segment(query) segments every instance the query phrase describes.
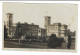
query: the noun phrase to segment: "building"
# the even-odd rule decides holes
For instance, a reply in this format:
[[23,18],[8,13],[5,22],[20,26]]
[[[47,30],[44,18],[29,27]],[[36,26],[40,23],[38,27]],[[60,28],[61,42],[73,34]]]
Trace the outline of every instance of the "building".
[[13,24],[11,28],[11,36],[12,38],[15,34],[16,28],[16,24]]
[[[19,24],[21,25],[20,29],[21,27],[21,32],[23,35],[30,36],[38,36],[38,31],[39,25],[34,25],[33,23],[31,24],[23,23]],[[18,32],[18,29],[17,30]],[[19,31],[20,33],[20,30]]]
[[66,37],[67,35],[67,29],[68,29],[67,25],[61,25],[61,37]]
[[56,23],[50,24],[50,21],[51,17],[50,16],[46,16],[45,19],[45,29],[47,29],[47,36],[50,36],[52,34],[56,34],[57,37],[65,37],[67,34],[67,25],[63,25],[60,23]]
[[44,17],[45,19],[45,26],[44,24],[45,28],[46,30],[49,25],[50,27],[50,23],[51,17],[50,16],[46,16]]
[[23,36],[24,35],[29,36],[34,36],[45,37],[47,33],[46,30],[47,29],[39,28],[39,25],[36,25],[32,23],[33,24],[24,23],[20,23],[20,29],[18,28],[16,32],[17,33],[21,32]]
[[55,24],[51,24],[51,25],[47,27],[47,35],[50,36],[52,34],[56,34],[58,38],[60,35],[60,29],[61,23],[53,23]]
[[39,28],[38,31],[38,36],[45,37],[47,36],[47,30],[42,28]]
[[16,26],[13,26],[13,15],[14,14],[10,13],[5,14],[7,15],[6,27],[8,31],[6,32],[8,32],[8,36],[11,37],[15,34],[12,34],[16,32],[15,31]]
[[46,29],[40,28],[39,29],[39,25],[35,25],[34,23],[30,24],[29,24],[25,22],[26,23],[21,23],[19,22],[15,24],[14,22],[13,24],[13,14],[11,13],[7,13],[7,23],[6,21],[7,25],[6,26],[8,30],[8,36],[12,38],[13,37],[18,38],[16,37],[23,36],[46,36]]
[[45,19],[45,26],[44,24],[45,28],[45,29],[38,27],[40,26],[33,23],[31,24],[25,23],[27,22],[23,23],[19,23],[21,22],[15,23],[13,23],[13,15],[14,14],[10,13],[5,14],[7,15],[7,22],[5,24],[7,28],[8,32],[8,36],[12,38],[13,37],[19,37],[22,36],[22,37],[26,36],[24,37],[29,36],[27,37],[31,36],[35,36],[42,37],[50,36],[52,34],[56,34],[57,37],[63,37],[63,38],[67,36],[68,32],[69,33],[74,36],[75,36],[75,32],[72,32],[68,30],[68,26],[64,24],[59,23],[55,23],[51,24],[50,21],[51,23],[51,17],[50,16],[46,16],[44,17]]

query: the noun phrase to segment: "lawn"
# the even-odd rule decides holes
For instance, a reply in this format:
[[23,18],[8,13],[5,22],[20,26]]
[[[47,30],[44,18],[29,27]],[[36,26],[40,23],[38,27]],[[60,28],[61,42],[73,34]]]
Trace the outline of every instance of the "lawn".
[[[47,43],[39,42],[26,42],[22,43],[16,42],[4,41],[4,48],[33,48],[46,49],[52,49],[48,47],[47,48]],[[55,49],[67,49],[67,45],[64,41],[61,47],[52,48]],[[71,49],[75,49],[75,42],[72,42],[71,47]]]

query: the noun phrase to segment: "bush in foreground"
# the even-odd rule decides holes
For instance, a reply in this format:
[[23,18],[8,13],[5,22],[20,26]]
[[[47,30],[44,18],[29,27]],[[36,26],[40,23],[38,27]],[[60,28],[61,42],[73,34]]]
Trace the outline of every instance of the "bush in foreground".
[[51,48],[55,48],[56,46],[57,38],[55,34],[51,34],[51,36],[49,38],[47,46]]
[[62,45],[62,43],[64,39],[62,38],[57,38],[55,34],[51,34],[51,36],[49,38],[47,46],[50,48],[61,47]]

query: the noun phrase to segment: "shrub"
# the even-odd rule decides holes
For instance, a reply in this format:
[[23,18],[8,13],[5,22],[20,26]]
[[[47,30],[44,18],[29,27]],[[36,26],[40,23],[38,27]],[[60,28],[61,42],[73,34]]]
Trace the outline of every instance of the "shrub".
[[49,38],[47,46],[51,48],[55,48],[56,47],[57,39],[57,38],[55,34],[51,34],[51,36]]
[[62,46],[62,42],[65,40],[62,38],[57,38],[57,46],[55,47],[61,47]]
[[57,38],[55,34],[51,34],[51,36],[49,38],[47,46],[51,48],[60,47],[62,46],[62,42],[65,40],[62,38]]

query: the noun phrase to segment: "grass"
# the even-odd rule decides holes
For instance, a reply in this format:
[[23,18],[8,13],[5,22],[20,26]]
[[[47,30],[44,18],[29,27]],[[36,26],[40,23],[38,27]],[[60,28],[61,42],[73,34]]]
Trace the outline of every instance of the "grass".
[[[23,43],[15,42],[8,41],[4,41],[4,48],[33,48],[46,49],[52,49],[48,47],[47,48],[47,43],[37,42],[27,42]],[[64,41],[61,47],[57,47],[53,49],[67,49],[67,45]],[[71,47],[71,49],[75,49],[75,42],[72,42]]]

